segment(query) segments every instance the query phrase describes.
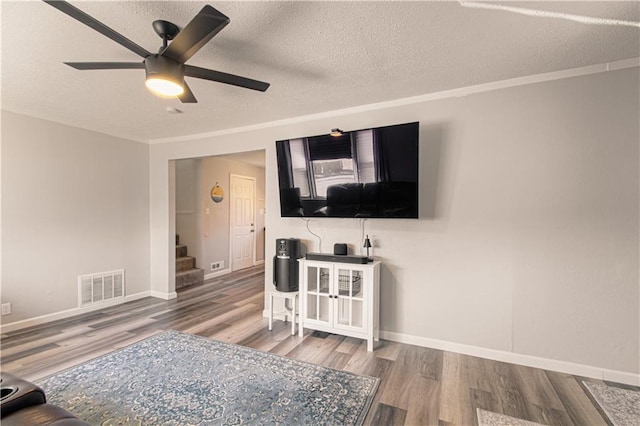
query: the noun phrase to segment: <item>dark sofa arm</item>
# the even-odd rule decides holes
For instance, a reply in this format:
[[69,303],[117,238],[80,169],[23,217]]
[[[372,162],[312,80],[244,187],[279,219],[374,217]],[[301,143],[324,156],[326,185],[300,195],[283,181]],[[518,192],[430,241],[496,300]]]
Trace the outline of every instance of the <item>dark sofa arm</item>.
[[4,423],[4,418],[14,412],[30,406],[44,404],[46,401],[45,392],[39,387],[32,383],[17,377],[8,373],[2,372],[0,376],[0,385],[2,393],[2,398],[0,402],[0,416],[2,419],[2,423]]
[[3,371],[0,375],[0,386],[2,393],[0,401],[0,421],[3,426],[18,425],[42,426],[46,425],[65,426],[89,425],[62,408],[51,404],[47,404],[44,391],[37,385]]
[[80,426],[89,424],[77,418],[72,414],[56,405],[46,404],[33,405],[14,412],[7,416],[2,417],[1,421],[3,426],[23,426],[27,425],[34,426]]

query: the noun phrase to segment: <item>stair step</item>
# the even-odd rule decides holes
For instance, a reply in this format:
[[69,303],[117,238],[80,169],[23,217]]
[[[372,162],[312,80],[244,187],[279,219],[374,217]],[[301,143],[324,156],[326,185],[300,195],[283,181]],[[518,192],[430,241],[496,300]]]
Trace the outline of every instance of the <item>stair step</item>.
[[176,258],[188,257],[187,256],[187,246],[185,245],[176,245]]
[[196,260],[195,258],[190,256],[185,256],[187,257],[182,257],[176,258],[176,272],[180,272],[189,270],[197,268],[196,267]]
[[189,270],[176,273],[176,290],[189,286],[201,283],[204,281],[204,270],[199,268]]

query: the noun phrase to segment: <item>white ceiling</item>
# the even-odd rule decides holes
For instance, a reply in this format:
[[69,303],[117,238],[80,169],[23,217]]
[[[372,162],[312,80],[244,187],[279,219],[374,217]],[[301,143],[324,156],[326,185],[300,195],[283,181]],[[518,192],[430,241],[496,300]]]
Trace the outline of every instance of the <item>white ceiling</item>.
[[[464,8],[458,2],[215,2],[208,3],[230,17],[231,22],[187,63],[269,82],[272,86],[264,93],[191,78],[186,79],[200,103],[190,104],[154,97],[144,86],[144,70],[78,71],[64,65],[62,61],[139,61],[138,56],[41,1],[14,2],[0,1],[2,33],[2,108],[68,124],[142,141],[198,134],[441,91],[511,78],[640,57],[640,32],[639,28],[589,25],[557,19],[533,17],[499,11]],[[156,51],[162,43],[151,27],[152,20],[165,19],[184,27],[206,2],[71,1],[73,4],[148,50]],[[640,1],[590,2],[509,2],[509,5],[596,17],[640,21]],[[167,106],[180,108],[184,114],[167,114]]]

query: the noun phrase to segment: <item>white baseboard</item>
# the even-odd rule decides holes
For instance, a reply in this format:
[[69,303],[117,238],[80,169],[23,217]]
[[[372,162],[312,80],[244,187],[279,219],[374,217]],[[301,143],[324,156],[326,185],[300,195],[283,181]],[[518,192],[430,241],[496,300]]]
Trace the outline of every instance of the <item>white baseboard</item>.
[[216,272],[212,272],[204,276],[204,280],[208,280],[214,278],[224,275],[228,274],[231,272],[230,268],[226,268]]
[[177,298],[177,294],[175,291],[170,293],[166,293],[153,290],[149,292],[149,296],[162,299],[165,300],[169,300]]
[[385,340],[442,350],[494,360],[553,371],[631,385],[640,386],[640,374],[614,370],[533,356],[493,349],[485,348],[422,337],[381,330],[380,337]]
[[89,306],[75,308],[53,313],[0,325],[0,333],[7,333],[42,324],[78,315],[103,309],[109,307],[118,305],[151,296],[150,292],[147,291],[143,292],[125,296],[124,298],[96,303]]
[[640,386],[640,374],[636,374],[614,370],[603,369],[603,380],[631,385],[636,386]]
[[[230,267],[229,269],[229,267],[222,270],[216,272],[212,272],[207,274],[204,276],[204,280],[207,280],[228,274],[232,272]],[[264,260],[260,260],[262,261],[257,261],[253,266],[264,264]]]
[[[381,339],[479,357],[504,362],[586,377],[631,385],[640,386],[640,374],[633,373],[544,358],[494,349],[485,348],[428,338],[381,330],[380,335]],[[6,333],[41,324],[71,317],[77,315],[94,311],[136,300],[150,296],[166,300],[177,298],[177,292],[167,293],[151,291],[129,295],[122,299],[104,302],[81,308],[76,308],[0,325],[0,333]],[[279,319],[283,318],[282,312],[274,312],[274,318]],[[268,310],[263,310],[263,317],[268,317]]]

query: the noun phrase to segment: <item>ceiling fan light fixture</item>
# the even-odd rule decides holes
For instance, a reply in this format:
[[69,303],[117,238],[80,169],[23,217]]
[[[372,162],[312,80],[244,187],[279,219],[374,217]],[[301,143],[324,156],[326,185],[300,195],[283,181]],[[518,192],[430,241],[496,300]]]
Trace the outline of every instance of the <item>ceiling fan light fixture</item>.
[[155,94],[166,97],[175,97],[184,94],[184,65],[177,62],[167,57],[159,55],[151,55],[145,59],[146,79],[145,84],[147,88]]
[[159,78],[148,78],[145,82],[146,87],[155,94],[162,96],[169,97],[173,97],[181,95],[184,93],[184,87],[176,82],[167,79]]

